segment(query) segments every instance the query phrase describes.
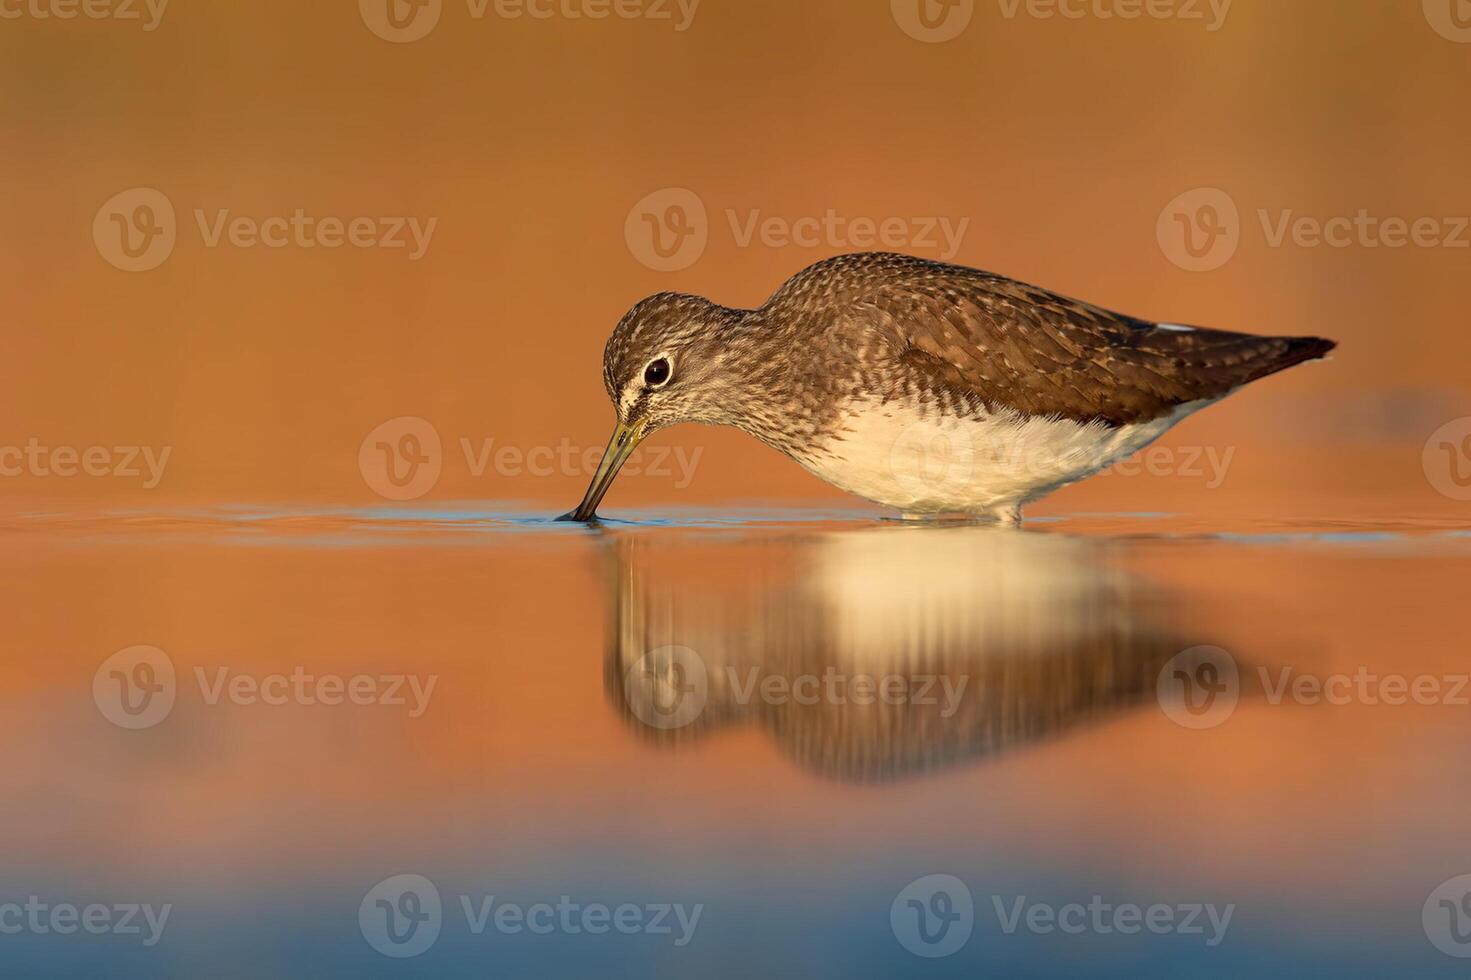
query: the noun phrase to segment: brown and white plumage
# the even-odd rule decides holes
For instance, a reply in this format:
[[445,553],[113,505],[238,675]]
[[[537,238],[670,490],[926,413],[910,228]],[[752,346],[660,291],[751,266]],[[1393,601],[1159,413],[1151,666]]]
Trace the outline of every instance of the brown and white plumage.
[[[619,323],[605,350],[604,376],[622,425],[638,427],[637,435],[685,420],[730,425],[747,431],[841,488],[915,516],[957,511],[1015,520],[1022,504],[1098,471],[1146,445],[1187,415],[1262,377],[1328,353],[1336,344],[1313,337],[1266,337],[1151,322],[1113,312],[988,272],[889,253],[862,253],[820,261],[795,275],[758,309],[737,311],[695,296],[661,293],[636,305]],[[647,365],[660,358],[672,365],[672,378],[657,387],[642,383]]]
[[978,399],[991,409],[1009,408],[1022,413],[1120,425],[1156,420],[1186,402],[1218,398],[1251,381],[1331,351],[1335,344],[1315,338],[1262,337],[1225,331],[1157,324],[1120,314],[988,272],[887,253],[844,256],[816,264],[793,278],[757,313],[777,319],[811,319],[813,326],[843,334],[865,329],[881,335],[911,363],[964,399]]

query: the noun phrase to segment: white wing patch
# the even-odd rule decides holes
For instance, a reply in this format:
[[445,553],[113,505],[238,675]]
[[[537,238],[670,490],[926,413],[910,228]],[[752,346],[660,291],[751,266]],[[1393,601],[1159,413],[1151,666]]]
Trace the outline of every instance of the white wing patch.
[[1156,329],[1172,332],[1184,333],[1195,332],[1196,328],[1189,326],[1174,324],[1161,323],[1156,325]]

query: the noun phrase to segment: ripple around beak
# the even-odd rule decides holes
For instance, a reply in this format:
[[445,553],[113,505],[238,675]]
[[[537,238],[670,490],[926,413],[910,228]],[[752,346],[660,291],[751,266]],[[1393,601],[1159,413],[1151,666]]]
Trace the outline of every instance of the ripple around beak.
[[564,518],[570,521],[590,523],[595,522],[597,508],[616,478],[619,471],[642,440],[645,427],[643,421],[630,424],[620,423],[616,426],[582,502]]
[[576,510],[562,514],[554,519],[555,522],[564,523],[581,523],[591,526],[600,526],[600,520],[596,514],[586,517],[579,517]]

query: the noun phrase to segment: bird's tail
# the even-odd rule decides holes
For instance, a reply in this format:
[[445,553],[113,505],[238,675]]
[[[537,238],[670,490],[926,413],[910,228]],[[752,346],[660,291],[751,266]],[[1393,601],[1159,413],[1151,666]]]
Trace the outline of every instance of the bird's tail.
[[1265,337],[1253,338],[1251,354],[1243,360],[1243,366],[1249,370],[1249,375],[1243,383],[1256,380],[1305,362],[1323,359],[1338,346],[1336,341],[1323,338],[1309,337]]
[[1246,384],[1304,362],[1323,358],[1337,346],[1336,341],[1315,337],[1262,336],[1205,328],[1194,328],[1186,330],[1153,330],[1149,335],[1153,353],[1167,360],[1174,376],[1193,397],[1219,397]]

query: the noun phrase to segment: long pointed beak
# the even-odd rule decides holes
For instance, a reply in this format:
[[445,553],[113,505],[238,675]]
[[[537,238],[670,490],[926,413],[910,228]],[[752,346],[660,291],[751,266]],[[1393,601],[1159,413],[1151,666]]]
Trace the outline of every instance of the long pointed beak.
[[639,421],[630,425],[618,424],[583,499],[576,509],[560,519],[581,522],[587,522],[596,519],[596,510],[622,467],[644,436],[646,421]]

